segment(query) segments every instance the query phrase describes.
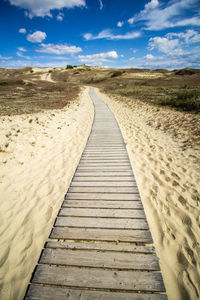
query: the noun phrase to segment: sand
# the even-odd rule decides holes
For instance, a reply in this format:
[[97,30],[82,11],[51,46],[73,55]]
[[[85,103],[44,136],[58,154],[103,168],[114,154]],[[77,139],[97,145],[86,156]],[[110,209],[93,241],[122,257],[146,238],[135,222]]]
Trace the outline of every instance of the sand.
[[51,73],[44,73],[40,76],[40,80],[42,80],[50,82],[54,82],[55,84],[55,82],[56,81],[52,80]]
[[19,300],[23,298],[26,288],[45,242],[47,240],[60,207],[70,183],[90,133],[94,114],[94,110],[92,102],[89,96],[88,88],[81,92],[80,99],[60,110],[52,110],[39,113],[14,116],[5,116],[0,118],[0,195],[1,199],[0,204],[0,238],[1,242],[0,247],[0,299],[7,300]]
[[182,112],[178,112],[165,108],[158,108],[137,100],[133,101],[123,98],[115,97],[109,98],[96,90],[96,91],[114,113],[118,121],[123,134],[142,200],[147,218],[153,238],[160,264],[169,300],[194,300],[199,299],[200,291],[200,207],[200,147],[194,144],[190,145],[190,140],[194,142],[195,138],[189,129],[193,119],[195,119],[194,126],[200,126],[200,120],[197,116],[193,116]]

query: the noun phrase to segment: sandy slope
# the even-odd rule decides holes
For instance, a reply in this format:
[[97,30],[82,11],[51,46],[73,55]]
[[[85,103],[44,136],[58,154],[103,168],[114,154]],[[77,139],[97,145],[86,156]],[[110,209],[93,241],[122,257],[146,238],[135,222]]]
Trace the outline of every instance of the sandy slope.
[[93,105],[89,96],[88,89],[82,92],[80,100],[61,110],[52,110],[41,113],[0,118],[0,141],[1,146],[0,157],[0,195],[1,199],[0,204],[0,277],[0,299],[7,300],[21,300],[24,294],[32,272],[37,262],[42,248],[49,235],[54,221],[75,170],[77,166],[91,129],[94,114]]
[[41,75],[40,78],[42,80],[49,81],[50,82],[54,82],[56,81],[52,80],[51,73],[45,73]]
[[[128,105],[116,98],[109,98],[101,93],[100,95],[104,100],[114,113],[120,125],[127,147],[140,192],[142,200],[158,254],[169,300],[194,300],[199,299],[200,291],[200,209],[199,201],[200,197],[200,150],[198,146],[191,148],[185,146],[185,142],[190,138],[190,132],[186,130],[185,124],[192,121],[192,115],[177,112],[164,108],[156,108],[140,101],[131,101]],[[199,126],[200,121],[196,120],[194,126]]]

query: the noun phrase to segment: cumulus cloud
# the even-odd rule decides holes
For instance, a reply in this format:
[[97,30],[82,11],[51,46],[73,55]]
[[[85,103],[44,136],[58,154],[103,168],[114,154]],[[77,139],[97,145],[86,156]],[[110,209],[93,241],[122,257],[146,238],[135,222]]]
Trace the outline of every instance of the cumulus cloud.
[[25,9],[26,11],[27,16],[31,18],[36,17],[46,17],[44,16],[52,17],[51,10],[57,9],[58,10],[65,8],[70,8],[77,7],[86,6],[85,0],[9,0],[10,4],[21,8]]
[[166,53],[162,54],[164,55],[157,55],[153,57],[155,58],[150,59],[147,56],[139,58],[135,58],[132,62],[132,63],[125,67],[134,67],[155,69],[156,68],[163,68],[171,70],[189,67],[194,68],[200,68],[200,63],[199,48],[195,48],[190,50],[186,52],[181,53],[183,54],[177,54],[176,52]]
[[79,47],[73,46],[69,46],[66,44],[52,44],[48,43],[50,44],[41,44],[39,49],[36,50],[37,52],[53,54],[59,55],[68,54],[75,54],[80,52],[83,50]]
[[85,41],[86,40],[93,40],[100,39],[117,40],[124,40],[133,39],[141,36],[141,32],[137,31],[131,32],[129,32],[123,35],[114,35],[110,29],[107,29],[102,31],[97,35],[96,36],[90,33],[88,33],[84,34]]
[[64,14],[63,13],[59,13],[56,18],[58,21],[62,21],[64,17]]
[[144,57],[148,60],[153,60],[155,58],[152,54],[148,54]]
[[157,48],[160,52],[167,53],[169,53],[171,51],[176,51],[179,46],[179,40],[177,39],[173,39],[171,40],[165,37],[153,37],[155,38],[151,38],[149,42],[149,48],[152,50]]
[[29,42],[36,43],[40,43],[45,39],[46,39],[47,36],[45,32],[39,31],[37,31],[31,34],[29,34],[27,35],[27,39]]
[[120,21],[117,23],[117,27],[122,27],[124,23],[123,21]]
[[108,52],[100,53],[89,55],[79,55],[78,58],[81,63],[86,63],[94,65],[102,65],[102,63],[107,62],[111,59],[115,59],[118,58],[118,55],[116,51],[110,51]]
[[[174,0],[167,3],[162,2],[162,3],[157,0],[152,0],[147,3],[142,11],[128,20],[129,23],[132,24],[129,20],[134,20],[135,22],[140,21],[144,21],[146,25],[146,30],[161,30],[167,28],[171,28],[181,26],[189,26],[191,25],[196,26],[200,26],[200,19],[198,14],[199,12],[199,0]],[[188,9],[194,15],[189,17],[187,15]]]
[[26,34],[26,29],[24,28],[20,28],[19,31],[19,33]]
[[127,20],[128,23],[132,25],[134,22],[134,17],[130,18]]
[[169,38],[177,37],[177,38],[181,39],[187,43],[185,44],[189,44],[196,43],[200,42],[200,35],[197,31],[190,29],[185,32],[175,33],[168,33],[166,36]]

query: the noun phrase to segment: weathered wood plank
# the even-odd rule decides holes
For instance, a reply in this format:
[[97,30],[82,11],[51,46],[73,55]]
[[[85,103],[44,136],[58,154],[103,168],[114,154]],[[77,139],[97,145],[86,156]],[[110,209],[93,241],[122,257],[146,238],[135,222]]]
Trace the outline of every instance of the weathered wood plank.
[[146,230],[132,230],[110,229],[99,229],[85,228],[81,228],[55,227],[52,231],[50,237],[51,238],[81,240],[87,240],[106,241],[133,242],[148,243],[152,243],[152,240],[150,232]]
[[131,171],[131,167],[129,166],[116,166],[112,165],[114,166],[78,166],[77,170],[80,172],[80,171],[84,171],[85,173],[86,169],[88,171],[92,171],[92,170],[96,172],[97,171],[103,171],[101,170],[108,171],[123,171],[121,172],[125,171],[129,171],[127,170]]
[[102,218],[95,218],[65,217],[58,217],[56,220],[55,226],[66,227],[74,227],[95,228],[100,228],[121,229],[139,229],[146,230],[148,229],[148,225],[145,219],[120,219],[108,218],[110,219]]
[[107,157],[82,157],[80,162],[83,163],[88,163],[86,162],[93,163],[101,163],[105,162],[106,163],[110,162],[114,163],[125,162],[127,163],[128,162],[130,163],[129,159],[126,157],[121,157],[123,158],[118,157],[114,158],[109,157],[105,156]]
[[105,181],[108,182],[131,182],[135,181],[134,177],[132,176],[116,177],[118,176],[109,177],[111,176],[90,176],[76,176],[76,174],[73,178],[73,182],[86,182],[84,181],[91,182]]
[[69,286],[90,288],[113,289],[119,290],[138,291],[156,291],[160,292],[165,291],[160,273],[155,272],[149,273],[150,272],[130,271],[117,271],[105,269],[93,268],[61,267],[45,265],[39,265],[36,270],[33,280],[34,283],[54,284],[55,285]]
[[126,182],[108,182],[103,180],[101,181],[95,181],[91,182],[89,181],[85,182],[75,181],[73,180],[71,184],[71,188],[72,186],[75,187],[137,187],[137,186],[136,182],[132,181]]
[[68,207],[91,208],[107,208],[134,209],[143,209],[143,207],[141,201],[105,201],[101,200],[95,201],[96,200],[91,201],[77,200],[66,200],[68,201],[64,201],[62,207]]
[[105,176],[110,176],[114,177],[112,176],[121,177],[126,177],[133,176],[133,174],[132,170],[119,172],[107,171],[96,171],[96,172],[93,170],[89,172],[83,172],[85,171],[78,172],[78,169],[75,174],[76,177],[83,177],[83,176],[87,177],[87,176],[91,177],[91,176],[95,177],[102,176],[100,177]]
[[110,200],[108,201],[113,200],[111,201],[120,200],[124,201],[127,200],[131,200],[135,201],[140,200],[140,198],[139,193],[131,194],[126,194],[120,193],[116,194],[108,193],[110,194],[94,193],[71,193],[69,191],[65,197],[66,200],[73,200],[71,199],[80,200]]
[[70,186],[69,190],[67,191],[70,193],[120,193],[118,194],[124,193],[131,194],[138,193],[138,188],[136,187],[105,187],[84,187]]
[[118,170],[119,166],[121,168],[127,167],[130,168],[130,163],[128,162],[120,162],[116,163],[110,162],[102,162],[96,163],[98,162],[92,162],[84,163],[80,162],[79,164],[79,168],[85,168],[87,167],[88,169],[92,168],[99,169],[97,168],[102,168],[102,167],[104,168],[113,167],[113,169],[117,168]]
[[79,216],[92,217],[111,218],[130,218],[145,219],[145,215],[143,210],[126,209],[120,210],[122,209],[105,209],[93,208],[95,209],[89,208],[72,208],[68,207],[70,208],[61,208],[60,213],[59,211],[59,216]]
[[151,254],[151,253],[155,254],[155,248],[152,246],[136,246],[132,244],[120,244],[122,243],[115,244],[111,242],[103,243],[99,243],[93,242],[95,243],[87,242],[68,242],[60,240],[56,242],[52,241],[48,242],[46,246],[48,248],[58,248],[67,249],[88,250],[99,250],[104,251],[121,252],[142,253],[147,254]]
[[88,165],[87,166],[113,166],[113,165],[118,166],[130,166],[130,162],[128,160],[126,161],[119,161],[119,160],[114,162],[110,161],[88,161],[90,160],[83,161],[81,160],[79,164],[80,168],[82,166]]
[[167,300],[167,296],[163,294],[156,294],[130,293],[114,292],[96,291],[64,288],[52,286],[35,285],[31,285],[29,289],[25,300]]
[[160,270],[158,262],[156,255],[151,254],[151,255],[132,253],[108,252],[85,250],[58,249],[54,249],[46,248],[43,252],[41,257],[39,263],[44,264],[54,264],[58,265],[90,267],[103,268],[122,269],[137,270],[156,271]]

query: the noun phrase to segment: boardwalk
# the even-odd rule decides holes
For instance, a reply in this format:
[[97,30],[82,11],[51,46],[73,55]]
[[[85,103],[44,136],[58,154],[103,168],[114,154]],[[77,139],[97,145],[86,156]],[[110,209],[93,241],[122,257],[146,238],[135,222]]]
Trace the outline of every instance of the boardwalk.
[[49,239],[42,252],[40,259],[33,276],[25,299],[74,300],[93,300],[97,299],[106,300],[135,300],[167,300],[158,262],[152,242],[151,236],[127,153],[120,130],[113,115],[104,103],[96,97],[92,88],[90,92],[95,106],[95,118],[91,134],[84,152],[57,218]]

